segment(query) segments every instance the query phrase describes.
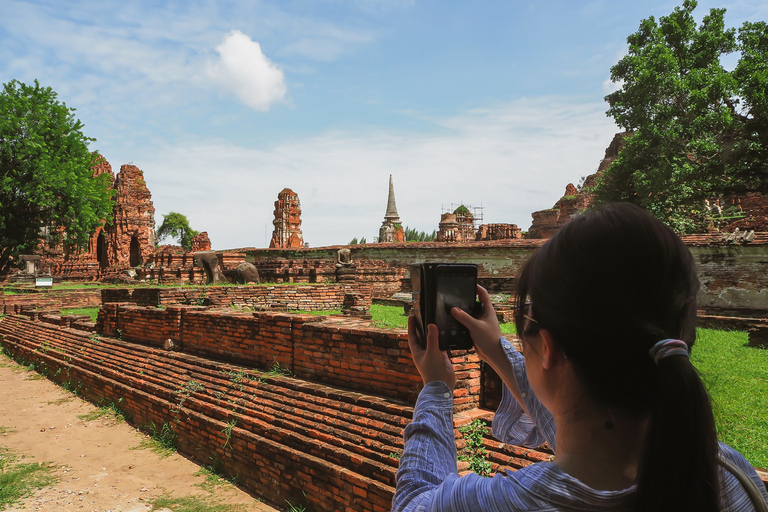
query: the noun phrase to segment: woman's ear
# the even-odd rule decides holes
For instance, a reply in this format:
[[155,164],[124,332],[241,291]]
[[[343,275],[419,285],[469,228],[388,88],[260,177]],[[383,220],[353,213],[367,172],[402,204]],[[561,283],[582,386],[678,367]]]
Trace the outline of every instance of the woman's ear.
[[555,342],[550,332],[546,329],[540,329],[540,334],[542,342],[540,347],[541,353],[542,367],[547,370],[551,370],[556,366],[565,362],[566,358],[563,352]]

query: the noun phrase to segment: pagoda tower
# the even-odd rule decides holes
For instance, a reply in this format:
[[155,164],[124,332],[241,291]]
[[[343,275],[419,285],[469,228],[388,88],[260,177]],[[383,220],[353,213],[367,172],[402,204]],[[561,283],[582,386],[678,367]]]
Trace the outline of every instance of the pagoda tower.
[[397,209],[396,205],[393,181],[392,175],[390,173],[389,182],[389,191],[386,211],[382,225],[380,228],[378,241],[382,243],[401,242],[405,241],[404,232]]

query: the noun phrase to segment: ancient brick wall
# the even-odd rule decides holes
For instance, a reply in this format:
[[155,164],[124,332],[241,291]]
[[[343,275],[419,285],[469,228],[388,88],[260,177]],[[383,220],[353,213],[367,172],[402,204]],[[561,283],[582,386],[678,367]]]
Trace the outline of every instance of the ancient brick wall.
[[[406,334],[403,330],[380,329],[356,329],[325,323],[321,317],[264,312],[249,314],[218,311],[205,311],[195,307],[169,306],[166,310],[119,303],[108,303],[100,311],[97,326],[98,331],[107,335],[160,347],[167,338],[173,340],[185,353],[265,369],[276,365],[300,378],[415,403],[421,380],[411,360]],[[457,374],[455,407],[457,411],[478,407],[480,402],[480,359],[472,352],[455,351],[452,355]]]
[[15,295],[0,295],[0,313],[8,314],[15,313],[19,313],[26,310],[39,309],[55,309],[72,308],[95,307],[101,305],[101,290],[68,290],[52,291],[19,294]]
[[729,245],[711,245],[689,246],[696,262],[701,288],[698,298],[700,308],[707,313],[734,316],[768,318],[768,245],[750,245],[733,244]]
[[407,343],[407,336],[405,332],[382,329],[355,329],[316,323],[305,323],[295,346],[293,371],[297,377],[317,382],[328,383],[379,395],[406,399],[414,404],[421,382],[421,378],[412,363]]
[[237,314],[205,311],[190,311],[183,314],[183,330],[178,335],[185,353],[241,364],[258,368],[268,369],[276,365],[290,372],[293,367],[293,350],[296,338],[300,333],[303,322],[307,320],[317,321],[318,317],[272,313]]
[[165,306],[177,304],[227,306],[246,308],[266,307],[287,310],[318,311],[339,310],[343,309],[345,294],[352,292],[362,293],[370,307],[370,288],[363,285],[352,285],[320,284],[298,285],[285,284],[273,286],[217,286],[174,288],[107,288],[102,290],[102,302],[129,302],[143,306]]
[[192,238],[191,243],[190,252],[205,251],[211,251],[211,242],[207,232],[203,231]]

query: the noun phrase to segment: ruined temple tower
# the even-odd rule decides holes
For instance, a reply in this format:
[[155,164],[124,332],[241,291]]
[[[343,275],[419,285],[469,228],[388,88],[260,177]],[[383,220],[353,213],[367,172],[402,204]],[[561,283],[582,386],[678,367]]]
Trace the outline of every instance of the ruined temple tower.
[[120,170],[115,179],[114,186],[116,194],[112,223],[104,229],[108,265],[116,267],[135,267],[141,265],[148,257],[154,253],[156,244],[154,215],[155,211],[151,198],[151,194],[145,182],[143,172],[137,167],[133,165],[122,165]]
[[299,248],[304,246],[303,238],[301,228],[301,207],[298,195],[289,188],[285,188],[278,195],[278,200],[274,203],[275,207],[273,224],[274,228],[269,248]]
[[396,205],[392,175],[389,176],[389,192],[386,212],[379,233],[378,241],[381,243],[396,242],[403,242],[405,237],[403,229],[397,209]]

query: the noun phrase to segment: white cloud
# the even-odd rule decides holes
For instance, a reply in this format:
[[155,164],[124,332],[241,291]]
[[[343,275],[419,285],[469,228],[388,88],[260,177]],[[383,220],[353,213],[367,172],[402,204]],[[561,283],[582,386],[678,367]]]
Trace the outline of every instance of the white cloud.
[[268,59],[262,52],[260,44],[238,30],[233,30],[216,49],[220,57],[218,61],[210,64],[208,68],[209,75],[237,95],[240,100],[251,108],[261,111],[267,111],[273,103],[284,100],[287,91],[283,72]]

